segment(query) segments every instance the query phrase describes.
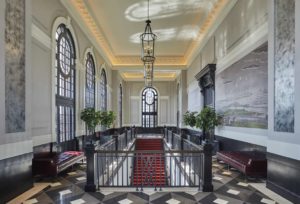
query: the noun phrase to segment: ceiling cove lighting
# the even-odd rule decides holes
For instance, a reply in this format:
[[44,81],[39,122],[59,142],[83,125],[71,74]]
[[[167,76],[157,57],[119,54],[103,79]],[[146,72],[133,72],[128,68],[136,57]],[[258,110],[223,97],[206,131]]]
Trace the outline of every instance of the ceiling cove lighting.
[[140,35],[141,43],[141,59],[144,64],[144,70],[145,86],[150,87],[148,86],[152,86],[153,76],[153,67],[155,60],[155,55],[154,51],[155,41],[157,37],[152,31],[151,24],[150,26],[151,22],[149,18],[149,0],[148,1],[148,18],[146,21],[146,26],[144,31],[145,32]]

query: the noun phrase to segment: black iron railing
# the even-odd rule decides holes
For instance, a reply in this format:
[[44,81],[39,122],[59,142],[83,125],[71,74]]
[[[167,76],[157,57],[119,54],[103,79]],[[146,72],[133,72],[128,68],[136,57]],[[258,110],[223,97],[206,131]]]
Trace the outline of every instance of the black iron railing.
[[[180,135],[165,129],[162,137],[164,140],[164,150],[140,151],[134,150],[135,144],[135,137],[134,130],[130,129],[113,141],[109,142],[97,149],[86,148],[87,152],[86,154],[90,159],[87,158],[87,180],[86,191],[92,191],[97,188],[108,187],[134,187],[138,190],[143,190],[144,187],[152,187],[156,189],[166,187],[196,187],[200,190],[205,191],[213,191],[212,180],[212,147],[210,144],[200,145],[196,145],[185,139],[184,135]],[[157,168],[163,168],[163,172],[155,170]],[[135,168],[140,168],[137,174]],[[91,190],[90,186],[95,187]],[[88,178],[94,178],[90,181]]]
[[[145,187],[154,187],[155,189],[165,187],[198,187],[201,191],[204,180],[202,179],[203,175],[203,169],[200,167],[203,166],[203,151],[194,152],[196,151],[183,151],[169,150],[167,151],[96,151],[96,160],[98,161],[97,168],[97,185],[99,188],[104,187],[134,187],[141,190]],[[144,161],[143,166],[139,175],[134,175],[134,168],[138,168],[133,163],[138,160]],[[165,174],[157,173],[157,164],[162,169],[161,165],[164,165]]]

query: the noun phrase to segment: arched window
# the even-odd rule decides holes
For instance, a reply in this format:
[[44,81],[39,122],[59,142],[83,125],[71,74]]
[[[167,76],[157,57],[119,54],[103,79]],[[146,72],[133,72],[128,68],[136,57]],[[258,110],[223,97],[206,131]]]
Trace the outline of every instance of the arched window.
[[142,127],[148,127],[146,128],[156,127],[157,125],[157,121],[158,97],[157,91],[154,88],[148,87],[144,89],[142,93]]
[[56,41],[56,48],[55,69],[56,85],[55,89],[56,105],[56,123],[57,141],[62,142],[73,139],[75,135],[75,63],[76,55],[75,51],[74,42],[71,34],[64,24],[62,24],[57,28],[55,37]]
[[95,108],[95,65],[93,57],[91,53],[90,52],[87,54],[86,63],[86,86],[85,97],[85,101],[86,107]]
[[107,109],[107,80],[105,71],[104,68],[101,72],[99,88],[100,104],[100,110],[102,111],[106,111]]
[[119,99],[118,104],[119,102],[119,126],[122,127],[122,97],[123,93],[122,86],[120,83],[119,90]]

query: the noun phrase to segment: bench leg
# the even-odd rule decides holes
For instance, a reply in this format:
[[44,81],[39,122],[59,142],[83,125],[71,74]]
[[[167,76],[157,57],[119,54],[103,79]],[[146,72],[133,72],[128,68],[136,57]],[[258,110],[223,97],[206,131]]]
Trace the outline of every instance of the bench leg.
[[248,178],[246,174],[244,174],[244,181],[247,182],[248,180]]

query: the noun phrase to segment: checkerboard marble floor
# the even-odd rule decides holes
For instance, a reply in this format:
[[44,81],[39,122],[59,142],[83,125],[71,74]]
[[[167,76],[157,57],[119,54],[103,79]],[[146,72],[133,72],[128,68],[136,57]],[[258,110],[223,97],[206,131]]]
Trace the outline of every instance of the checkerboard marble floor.
[[123,189],[116,189],[112,188],[108,189],[102,189],[94,193],[85,193],[84,188],[86,178],[84,165],[78,165],[74,171],[66,173],[58,177],[49,187],[35,195],[25,202],[29,204],[37,203],[46,204],[50,203],[69,204],[81,204],[85,203],[96,204],[100,203],[107,204],[132,204],[136,203],[169,204],[192,204],[196,203],[207,204],[240,204],[244,203],[263,204],[275,204],[276,202],[251,186],[248,182],[254,182],[261,183],[265,181],[261,180],[253,180],[249,179],[246,181],[244,176],[234,169],[228,169],[227,165],[214,161],[213,164],[213,178],[214,192],[209,193],[205,192],[200,192],[195,189],[190,188],[162,189],[162,191],[155,191],[152,189],[145,188],[143,192],[138,192],[133,189],[129,190]]

